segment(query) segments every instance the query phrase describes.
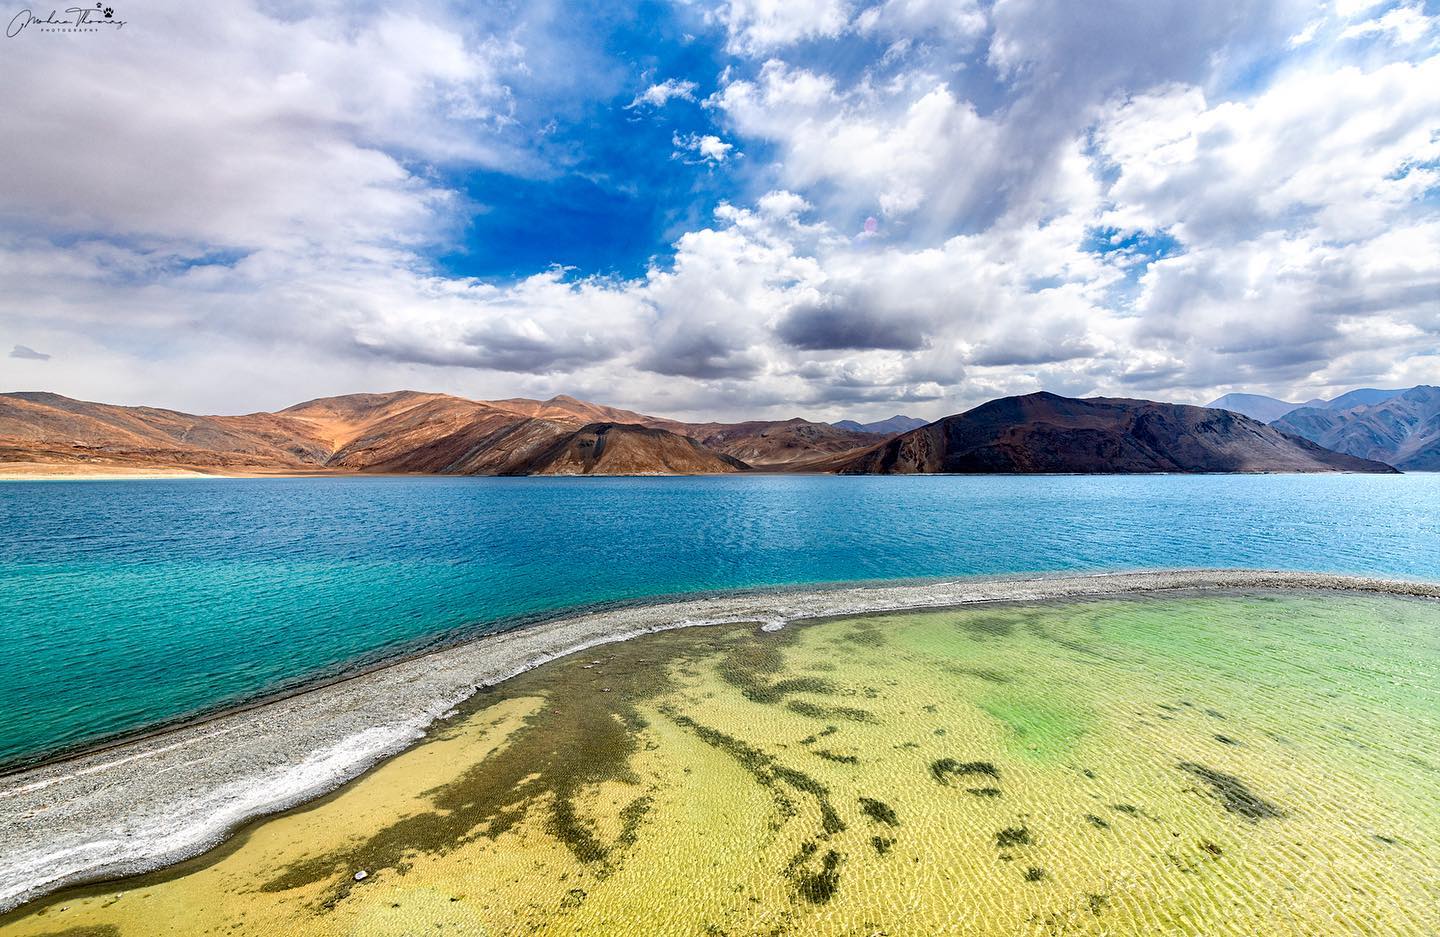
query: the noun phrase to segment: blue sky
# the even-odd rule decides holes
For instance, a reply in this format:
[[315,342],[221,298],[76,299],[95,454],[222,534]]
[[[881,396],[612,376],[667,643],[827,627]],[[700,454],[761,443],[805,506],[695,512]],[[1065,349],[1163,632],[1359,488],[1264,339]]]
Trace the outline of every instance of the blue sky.
[[48,35],[29,27],[0,44],[6,128],[0,171],[11,184],[0,208],[0,343],[36,351],[0,358],[0,384],[105,400],[220,412],[272,408],[317,395],[410,387],[484,397],[564,393],[687,418],[939,416],[1008,393],[1122,394],[1199,403],[1234,389],[1301,398],[1440,379],[1440,11],[1435,0],[1241,0],[1212,7],[1167,0],[792,0],[693,0],[636,4],[240,2],[212,19],[170,0],[146,0],[116,8],[125,25],[92,35]]

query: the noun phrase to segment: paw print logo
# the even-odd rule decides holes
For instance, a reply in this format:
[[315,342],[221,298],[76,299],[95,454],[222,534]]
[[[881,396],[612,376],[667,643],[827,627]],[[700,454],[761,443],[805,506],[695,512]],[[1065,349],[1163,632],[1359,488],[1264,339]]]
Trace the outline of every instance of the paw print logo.
[[96,9],[102,11],[105,18],[113,18],[113,8],[104,6],[102,2],[96,2]]

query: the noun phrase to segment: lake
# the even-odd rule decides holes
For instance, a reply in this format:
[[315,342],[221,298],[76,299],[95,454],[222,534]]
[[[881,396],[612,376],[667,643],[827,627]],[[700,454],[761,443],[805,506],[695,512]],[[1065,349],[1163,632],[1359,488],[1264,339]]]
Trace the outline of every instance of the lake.
[[1440,580],[1440,474],[1396,476],[1062,476],[583,478],[361,478],[18,482],[0,483],[0,751],[0,764],[14,764],[289,688],[402,654],[573,608],[673,594],[859,580],[1166,567],[1267,567]]

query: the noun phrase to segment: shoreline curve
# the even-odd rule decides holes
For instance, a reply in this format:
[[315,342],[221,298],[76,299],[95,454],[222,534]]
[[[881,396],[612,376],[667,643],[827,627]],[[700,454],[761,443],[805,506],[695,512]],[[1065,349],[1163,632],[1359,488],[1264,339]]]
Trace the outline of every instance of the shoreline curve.
[[910,609],[940,609],[982,602],[1023,601],[1193,589],[1278,589],[1356,591],[1440,599],[1440,584],[1321,573],[1243,570],[1164,570],[1160,571],[948,579],[921,583],[841,585],[758,593],[715,594],[597,610],[483,636],[276,699],[0,776],[0,914],[63,888],[158,870],[210,850],[246,822],[298,806],[340,787],[422,739],[430,725],[477,692],[546,663],[594,647],[677,628],[746,623],[773,625],[802,620]]

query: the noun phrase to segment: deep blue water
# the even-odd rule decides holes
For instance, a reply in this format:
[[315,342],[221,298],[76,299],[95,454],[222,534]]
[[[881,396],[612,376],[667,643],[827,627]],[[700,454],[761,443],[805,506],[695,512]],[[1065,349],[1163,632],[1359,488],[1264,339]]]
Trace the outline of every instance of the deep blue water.
[[441,640],[569,607],[683,592],[864,579],[1181,566],[1277,567],[1440,579],[1440,476],[748,477],[585,479],[367,478],[0,483],[0,765],[239,701]]

